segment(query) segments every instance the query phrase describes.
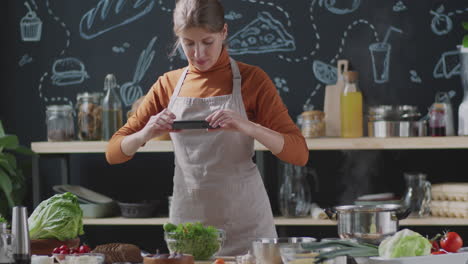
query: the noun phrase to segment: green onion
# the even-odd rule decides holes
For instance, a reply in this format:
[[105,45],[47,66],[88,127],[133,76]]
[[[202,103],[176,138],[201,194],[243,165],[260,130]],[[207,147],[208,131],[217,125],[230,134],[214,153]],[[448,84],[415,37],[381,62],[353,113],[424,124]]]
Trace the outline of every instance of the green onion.
[[317,250],[327,248],[333,248],[332,250],[320,253],[316,258],[318,263],[341,256],[362,257],[366,257],[377,256],[379,255],[377,246],[365,243],[357,243],[349,241],[342,241],[337,240],[337,241],[318,242],[310,243],[303,243],[302,246],[304,249],[313,250]]

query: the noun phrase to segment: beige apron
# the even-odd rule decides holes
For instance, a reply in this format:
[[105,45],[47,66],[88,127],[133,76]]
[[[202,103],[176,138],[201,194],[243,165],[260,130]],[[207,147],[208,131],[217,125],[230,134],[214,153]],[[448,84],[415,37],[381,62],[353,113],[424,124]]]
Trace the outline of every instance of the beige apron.
[[[230,256],[244,254],[250,249],[252,240],[261,237],[277,237],[270,204],[263,182],[257,167],[252,160],[254,153],[254,139],[239,132],[226,131],[185,130],[177,133],[171,133],[175,156],[175,169],[173,198],[170,210],[170,221],[176,224],[188,222],[200,222],[206,225],[212,225],[226,231],[226,239],[222,251],[217,255]],[[241,77],[236,61],[230,59],[233,76],[233,89],[232,94],[228,95],[203,98],[178,97],[188,69],[184,70],[178,82],[169,104],[169,110],[175,114],[178,120],[203,120],[209,115],[219,109],[230,109],[237,112],[247,120],[247,116],[241,94]]]

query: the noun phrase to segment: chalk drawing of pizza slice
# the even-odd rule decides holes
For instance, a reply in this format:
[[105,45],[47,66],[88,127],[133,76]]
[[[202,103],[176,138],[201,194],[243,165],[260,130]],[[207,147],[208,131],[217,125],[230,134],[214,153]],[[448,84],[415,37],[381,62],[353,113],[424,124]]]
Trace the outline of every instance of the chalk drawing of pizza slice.
[[458,75],[460,74],[461,66],[459,58],[459,51],[457,50],[453,50],[455,51],[450,51],[444,52],[438,62],[434,68],[433,74],[434,78],[444,78],[448,79],[452,77],[453,76]]
[[154,0],[100,0],[96,6],[87,12],[85,14],[81,19],[79,27],[80,35],[83,38],[88,40],[96,37],[118,27],[123,26],[140,18],[150,12],[155,4]]
[[264,53],[279,51],[294,51],[296,48],[294,38],[288,33],[280,22],[272,17],[270,13],[266,12],[260,12],[257,18],[229,38],[229,52],[231,55],[235,55],[251,53],[251,54]]

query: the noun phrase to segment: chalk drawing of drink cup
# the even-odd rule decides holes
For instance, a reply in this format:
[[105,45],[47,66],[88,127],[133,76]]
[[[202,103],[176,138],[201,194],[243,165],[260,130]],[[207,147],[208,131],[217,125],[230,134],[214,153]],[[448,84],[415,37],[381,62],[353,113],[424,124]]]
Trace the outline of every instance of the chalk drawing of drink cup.
[[40,41],[41,37],[42,27],[42,22],[37,16],[35,12],[31,9],[30,5],[26,2],[24,3],[28,10],[29,10],[27,14],[22,18],[20,22],[21,36],[23,41]]
[[374,81],[377,83],[386,83],[389,79],[390,58],[391,50],[391,45],[387,42],[391,32],[394,31],[401,33],[403,32],[401,30],[393,27],[390,27],[387,31],[383,42],[379,42],[371,44],[369,48],[371,55],[373,70]]

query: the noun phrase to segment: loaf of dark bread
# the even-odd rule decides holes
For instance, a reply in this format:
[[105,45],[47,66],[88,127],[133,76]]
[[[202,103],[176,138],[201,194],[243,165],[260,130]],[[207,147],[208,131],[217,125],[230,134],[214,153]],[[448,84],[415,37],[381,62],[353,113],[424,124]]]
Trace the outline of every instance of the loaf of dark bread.
[[91,252],[96,253],[101,253],[105,255],[105,264],[109,264],[117,262],[123,262],[140,263],[144,260],[141,255],[141,250],[137,246],[132,244],[114,243],[99,245]]

